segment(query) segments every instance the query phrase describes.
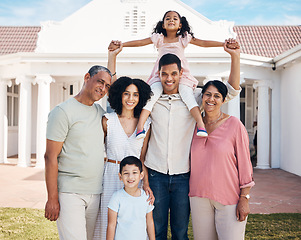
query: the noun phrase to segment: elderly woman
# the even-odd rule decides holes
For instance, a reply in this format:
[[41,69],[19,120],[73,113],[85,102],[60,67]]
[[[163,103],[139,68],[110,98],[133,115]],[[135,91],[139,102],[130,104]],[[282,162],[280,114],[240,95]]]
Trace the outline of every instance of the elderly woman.
[[[105,138],[105,148],[107,156],[107,162],[105,163],[103,179],[103,191],[101,195],[100,211],[99,212],[95,228],[94,239],[106,239],[106,235],[108,215],[108,204],[113,193],[123,187],[123,183],[119,179],[119,165],[121,160],[127,156],[135,156],[143,162],[147,147],[149,135],[150,119],[147,120],[144,127],[146,129],[147,135],[145,139],[136,139],[137,125],[139,117],[143,107],[151,96],[151,91],[150,86],[140,79],[133,79],[129,77],[119,77],[111,86],[109,90],[108,101],[114,112],[105,114],[102,120]],[[143,185],[145,192],[150,196],[149,200],[153,203],[154,199],[153,193],[149,187],[147,175],[146,174],[145,179],[148,183]],[[115,72],[115,60],[113,66],[109,67],[112,72]],[[114,54],[109,52],[109,59],[111,54]],[[143,172],[148,172],[145,168]],[[116,54],[112,57],[116,58]]]
[[[208,81],[203,88],[202,93],[202,104],[205,114],[203,118],[208,134],[207,138],[199,137],[195,135],[192,141],[191,154],[190,199],[194,240],[204,239],[208,240],[219,239],[233,240],[244,239],[245,228],[247,220],[247,216],[250,211],[248,202],[250,197],[249,192],[251,187],[254,185],[252,168],[249,151],[249,140],[247,132],[240,120],[233,116],[229,116],[221,111],[221,107],[225,100],[227,93],[227,87],[220,81]],[[232,65],[232,70],[236,71],[236,76],[239,69],[239,63],[235,66]],[[239,57],[239,53],[232,53],[231,57]]]

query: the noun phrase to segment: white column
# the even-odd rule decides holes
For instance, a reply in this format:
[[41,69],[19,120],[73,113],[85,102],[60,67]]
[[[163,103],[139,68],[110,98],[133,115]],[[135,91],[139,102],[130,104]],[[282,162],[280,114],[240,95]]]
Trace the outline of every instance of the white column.
[[274,168],[280,168],[281,152],[281,115],[280,108],[281,110],[280,91],[280,79],[274,77],[273,81],[271,97],[271,167]]
[[[228,112],[227,112],[229,115],[237,117],[239,120],[240,118],[240,94],[239,94],[227,103],[228,107]],[[228,81],[228,77],[227,79],[226,77],[224,82],[226,85],[226,81]],[[244,79],[241,79],[240,82],[244,82]]]
[[22,167],[26,167],[31,165],[31,99],[32,95],[31,91],[32,89],[31,82],[31,78],[23,75],[16,78],[16,83],[21,85],[20,86],[19,112],[18,136],[18,166]]
[[271,167],[269,162],[270,158],[270,120],[269,97],[269,92],[270,82],[268,81],[263,81],[254,84],[254,87],[258,87],[258,117],[257,115],[258,120],[257,125],[257,168],[263,169],[267,169]]
[[11,81],[5,80],[1,80],[0,78],[0,163],[8,163],[7,158],[7,144],[8,130],[7,111],[7,86],[11,86]]
[[227,103],[228,105],[228,113],[229,115],[237,117],[239,120],[240,118],[240,94],[238,94],[238,95]]
[[37,128],[36,147],[36,167],[39,168],[45,168],[44,155],[46,148],[46,131],[48,114],[50,109],[50,83],[54,81],[52,77],[49,75],[37,75],[35,79],[34,84],[37,83],[38,85],[38,92],[37,119]]
[[[230,101],[222,105],[222,111],[228,114],[237,117],[239,120],[240,118],[240,96],[238,95]],[[217,80],[221,81],[226,84],[227,80],[228,82],[228,77],[223,77],[223,78],[219,76],[206,76],[206,77],[203,82],[204,86],[208,81]]]

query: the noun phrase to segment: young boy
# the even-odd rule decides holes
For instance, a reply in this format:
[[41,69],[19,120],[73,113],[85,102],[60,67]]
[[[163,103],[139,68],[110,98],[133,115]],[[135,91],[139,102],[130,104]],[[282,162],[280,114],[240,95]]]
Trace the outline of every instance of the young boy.
[[124,188],[114,193],[108,205],[108,215],[107,240],[124,240],[128,239],[135,240],[141,240],[146,239],[148,234],[149,240],[155,240],[155,232],[152,211],[155,207],[147,202],[148,197],[144,191],[138,188],[139,181],[145,176],[142,170],[142,164],[140,160],[133,156],[129,156],[121,160],[119,178],[124,184]]

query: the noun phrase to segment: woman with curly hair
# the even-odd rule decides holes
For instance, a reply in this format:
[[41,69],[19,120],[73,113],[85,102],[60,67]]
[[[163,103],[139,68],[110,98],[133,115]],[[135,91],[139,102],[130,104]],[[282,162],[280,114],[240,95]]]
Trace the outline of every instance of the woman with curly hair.
[[[144,127],[147,131],[147,135],[145,139],[136,139],[137,125],[139,117],[143,107],[151,96],[151,90],[149,85],[142,80],[138,79],[133,79],[129,77],[120,77],[110,86],[108,97],[108,101],[114,112],[105,114],[102,120],[105,138],[105,146],[107,157],[104,169],[103,184],[103,191],[101,195],[101,199],[100,208],[95,228],[94,239],[106,239],[107,219],[108,211],[107,206],[111,197],[115,191],[123,188],[123,183],[119,179],[118,172],[119,174],[120,161],[127,156],[134,156],[140,159],[143,164],[146,151],[149,134],[150,119],[147,120]],[[149,197],[150,202],[154,203],[154,197],[149,185],[143,184],[143,188]],[[143,166],[144,172],[147,173],[144,164]],[[147,174],[145,180],[145,182],[148,183]]]

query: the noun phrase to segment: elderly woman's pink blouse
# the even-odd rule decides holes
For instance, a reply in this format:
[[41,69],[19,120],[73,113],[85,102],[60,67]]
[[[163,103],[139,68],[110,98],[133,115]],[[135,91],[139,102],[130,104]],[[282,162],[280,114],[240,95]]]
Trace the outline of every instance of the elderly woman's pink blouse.
[[191,149],[191,165],[190,188],[189,197],[196,197],[207,198],[218,202],[224,205],[233,205],[238,203],[240,192],[240,188],[251,187],[255,184],[253,180],[253,174],[252,165],[250,159],[249,144],[249,140],[247,132],[240,120],[235,117],[231,116],[225,122],[206,137],[199,137],[194,134]]

